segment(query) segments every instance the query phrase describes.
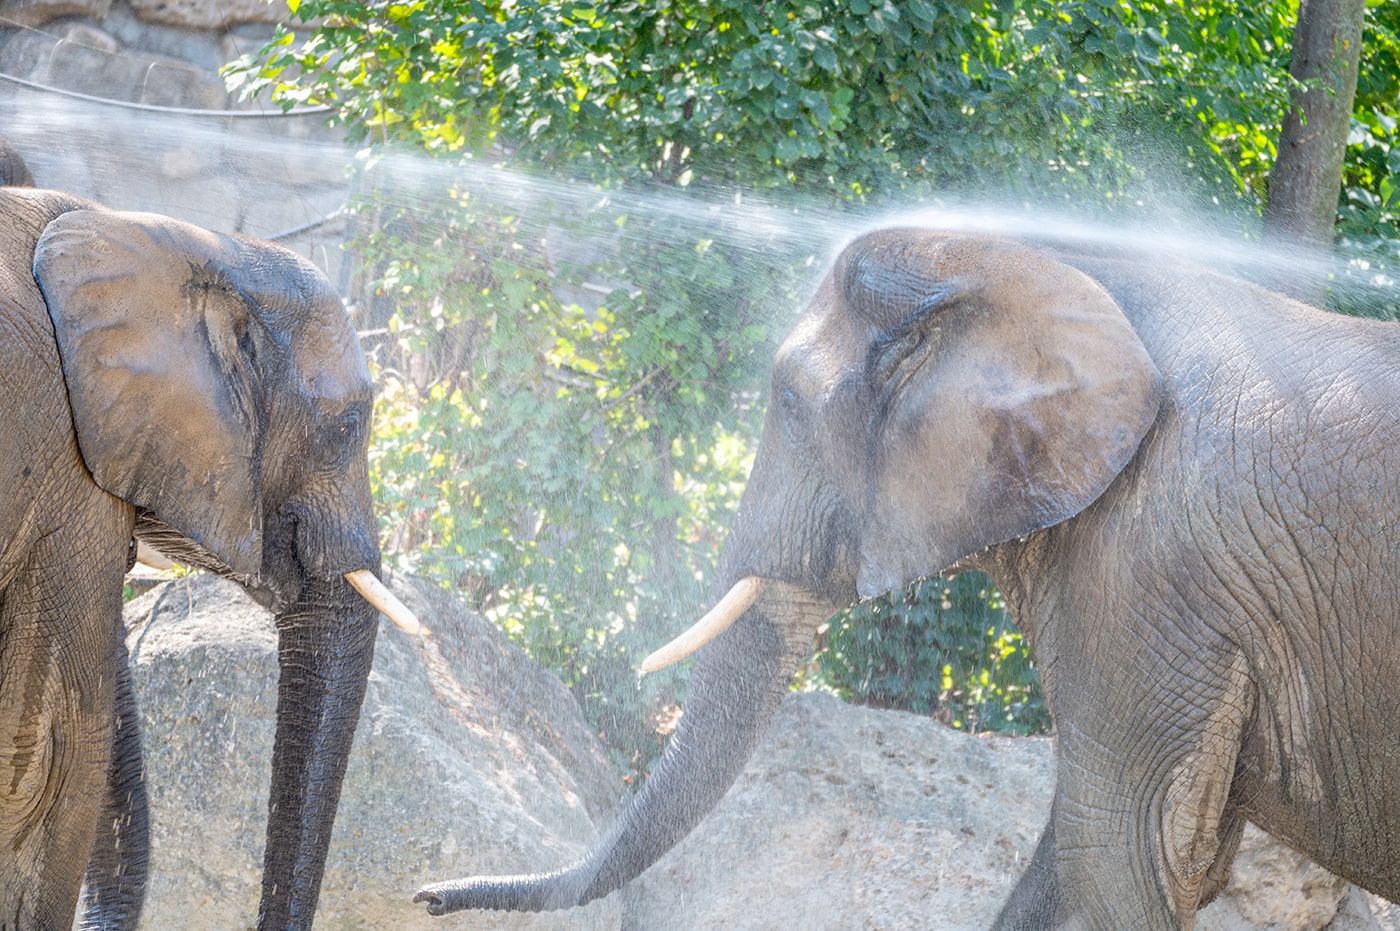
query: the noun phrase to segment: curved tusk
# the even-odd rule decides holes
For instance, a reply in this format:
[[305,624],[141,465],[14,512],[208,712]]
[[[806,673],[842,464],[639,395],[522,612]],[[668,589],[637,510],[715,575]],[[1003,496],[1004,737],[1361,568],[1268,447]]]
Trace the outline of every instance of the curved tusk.
[[164,571],[174,568],[176,564],[161,553],[153,548],[143,541],[137,540],[137,562],[155,570]]
[[762,579],[750,575],[738,581],[719,602],[691,628],[666,645],[649,655],[641,664],[641,671],[647,674],[670,665],[692,654],[719,635],[751,607],[758,597],[762,587]]
[[426,631],[411,610],[406,606],[367,568],[346,573],[345,578],[366,601],[386,616],[398,627],[412,636],[426,635]]

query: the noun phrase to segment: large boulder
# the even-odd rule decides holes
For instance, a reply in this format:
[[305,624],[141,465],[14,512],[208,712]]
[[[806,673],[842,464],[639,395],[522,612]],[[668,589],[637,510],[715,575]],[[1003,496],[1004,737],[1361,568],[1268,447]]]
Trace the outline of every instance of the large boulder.
[[9,28],[37,27],[60,18],[84,16],[98,18],[106,15],[111,8],[112,0],[0,0],[0,23]]
[[239,24],[254,23],[268,24],[281,22],[289,16],[288,0],[175,0],[128,0],[129,5],[143,21],[189,29],[225,29]]
[[[410,897],[424,882],[467,875],[552,869],[574,860],[611,820],[625,792],[567,690],[441,589],[421,580],[397,579],[393,586],[433,630],[425,643],[384,624],[343,796],[318,915],[318,927],[352,929],[610,929],[633,931],[920,929],[952,931],[988,928],[1033,850],[1048,813],[1055,775],[1051,740],[966,735],[927,717],[851,706],[823,693],[789,697],[745,772],[710,817],[654,867],[625,889],[585,908],[539,916],[489,913],[433,920]],[[198,575],[164,585],[128,606],[129,644],[141,710],[153,817],[152,879],[143,928],[227,929],[251,926],[258,895],[277,674],[273,620],[230,583]],[[1197,919],[1199,931],[1368,931],[1397,928],[1397,913],[1251,828],[1245,838],[1229,890]]]
[[[578,856],[625,789],[558,679],[531,663],[493,627],[426,581],[397,581],[394,589],[433,629],[426,645],[384,623],[342,798],[318,912],[318,927],[345,929],[442,929],[444,924],[410,901],[415,890],[425,882],[484,872],[517,871]],[[225,929],[251,927],[256,918],[276,699],[276,637],[272,617],[229,582],[200,574],[168,583],[130,604],[127,615],[134,680],[140,706],[152,813],[152,874],[142,928]],[[622,904],[615,899],[573,912],[539,916],[500,914],[474,916],[473,929],[616,929]]]
[[[1032,853],[1047,818],[1056,773],[1050,739],[967,735],[924,716],[851,706],[825,694],[797,694],[787,699],[751,763],[717,809],[683,842],[624,892],[628,928],[759,931],[773,928],[964,931],[989,928]],[[1247,832],[1228,891],[1198,916],[1197,931],[1317,931],[1361,931],[1378,927],[1372,909],[1393,921],[1389,905],[1374,901],[1252,827]]]
[[183,60],[124,47],[117,39],[93,25],[76,21],[50,31],[18,31],[0,46],[0,67],[6,74],[42,85],[97,97],[164,107],[221,110],[228,107],[228,93],[218,75]]
[[[143,22],[189,30],[212,30],[223,31],[245,24],[275,24],[286,20],[290,14],[288,0],[127,0],[126,6]],[[9,26],[38,26],[60,18],[83,16],[99,19],[107,15],[112,8],[112,0],[0,0],[0,21]]]

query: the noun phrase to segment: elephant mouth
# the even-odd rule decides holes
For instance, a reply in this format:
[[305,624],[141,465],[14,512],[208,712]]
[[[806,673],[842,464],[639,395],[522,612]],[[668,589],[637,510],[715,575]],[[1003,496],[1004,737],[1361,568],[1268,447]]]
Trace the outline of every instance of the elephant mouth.
[[[428,632],[413,612],[384,585],[370,568],[360,568],[342,574],[345,580],[364,601],[381,613],[404,632],[414,637],[425,637]],[[265,580],[251,580],[220,570],[216,570],[242,584],[254,600],[275,614],[280,614],[288,610],[295,599],[288,598],[278,587],[268,585]]]
[[[698,621],[683,633],[645,658],[640,667],[641,673],[651,673],[680,661],[695,653],[734,624],[763,597],[771,609],[775,603],[788,607],[780,615],[805,616],[814,606],[822,606],[830,615],[851,602],[837,602],[807,586],[749,574],[742,578]],[[805,630],[790,628],[785,632],[790,639],[812,633]]]
[[[208,570],[238,582],[256,602],[274,613],[284,612],[295,599],[288,594],[289,586],[279,585],[266,575],[251,577],[233,571],[220,559],[147,511],[138,511],[136,534],[144,547],[138,549],[138,559],[142,552],[176,562]],[[427,631],[409,608],[396,597],[369,568],[360,568],[343,573],[343,577],[362,598],[406,633],[416,637],[425,635]]]

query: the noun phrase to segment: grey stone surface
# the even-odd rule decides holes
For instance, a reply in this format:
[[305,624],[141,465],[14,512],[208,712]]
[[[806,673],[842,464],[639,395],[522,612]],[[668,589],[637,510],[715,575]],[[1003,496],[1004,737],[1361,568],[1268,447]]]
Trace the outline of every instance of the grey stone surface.
[[[352,929],[443,928],[410,899],[420,884],[467,874],[519,869],[580,854],[623,790],[562,684],[526,659],[484,620],[465,611],[426,582],[408,582],[395,588],[434,630],[427,647],[385,623],[342,797],[316,927]],[[167,584],[128,606],[129,642],[142,721],[153,822],[152,877],[142,928],[224,929],[252,927],[258,899],[277,679],[273,619],[230,583],[199,575]],[[476,915],[470,927],[488,929],[610,929],[619,927],[621,902],[615,898],[565,915]]]
[[226,109],[229,98],[220,77],[187,61],[126,48],[111,34],[85,22],[72,22],[54,31],[22,30],[12,34],[0,49],[0,72],[42,85],[97,97],[157,106],[197,109]]
[[172,0],[126,0],[139,18],[149,23],[177,26],[190,29],[221,30],[243,23],[277,23],[289,16],[286,0]]
[[753,761],[711,817],[627,892],[629,928],[757,929],[797,927],[808,929],[987,928],[1037,842],[1048,808],[1054,769],[1049,741],[972,737],[949,729],[930,718],[849,706],[826,694],[793,695],[784,705]]
[[[792,695],[740,780],[707,821],[624,893],[626,928],[761,931],[771,928],[972,931],[989,927],[1031,855],[1048,815],[1055,770],[1050,739],[966,735],[923,716],[849,706],[826,694]],[[1376,914],[1389,914],[1389,903],[1373,900],[1252,827],[1247,831],[1229,889],[1197,917],[1197,931],[1308,931],[1376,928]]]
[[99,18],[105,16],[112,6],[112,0],[0,0],[0,27],[38,27],[60,18],[82,16]]
[[[344,791],[322,897],[318,928],[625,929],[639,931],[722,929],[978,929],[988,927],[1031,854],[1047,815],[1055,775],[1051,740],[964,735],[926,717],[849,706],[827,694],[795,694],[785,703],[754,759],[712,815],[633,885],[583,909],[538,916],[485,913],[432,921],[409,899],[424,882],[473,874],[545,870],[568,864],[609,824],[625,791],[564,687],[512,648],[495,629],[428,582],[401,579],[394,586],[433,630],[426,645],[383,623],[370,686]],[[247,926],[257,899],[275,699],[275,638],[270,617],[230,584],[200,576],[167,584],[132,604],[127,616],[144,731],[153,811],[153,877],[143,927],[221,929]],[[1359,892],[1256,830],[1249,829],[1228,892],[1198,916],[1201,931],[1365,931],[1396,928],[1394,908]]]

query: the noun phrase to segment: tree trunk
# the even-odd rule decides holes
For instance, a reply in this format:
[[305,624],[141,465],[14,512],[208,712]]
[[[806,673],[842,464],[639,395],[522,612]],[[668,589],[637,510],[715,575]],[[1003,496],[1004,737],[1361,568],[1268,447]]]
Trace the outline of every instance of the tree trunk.
[[1304,87],[1293,94],[1293,103],[1286,116],[1271,179],[1265,219],[1265,236],[1274,244],[1300,252],[1307,261],[1289,264],[1294,270],[1279,283],[1289,294],[1320,306],[1325,298],[1326,278],[1360,59],[1365,0],[1302,0],[1295,30],[1290,72]]

